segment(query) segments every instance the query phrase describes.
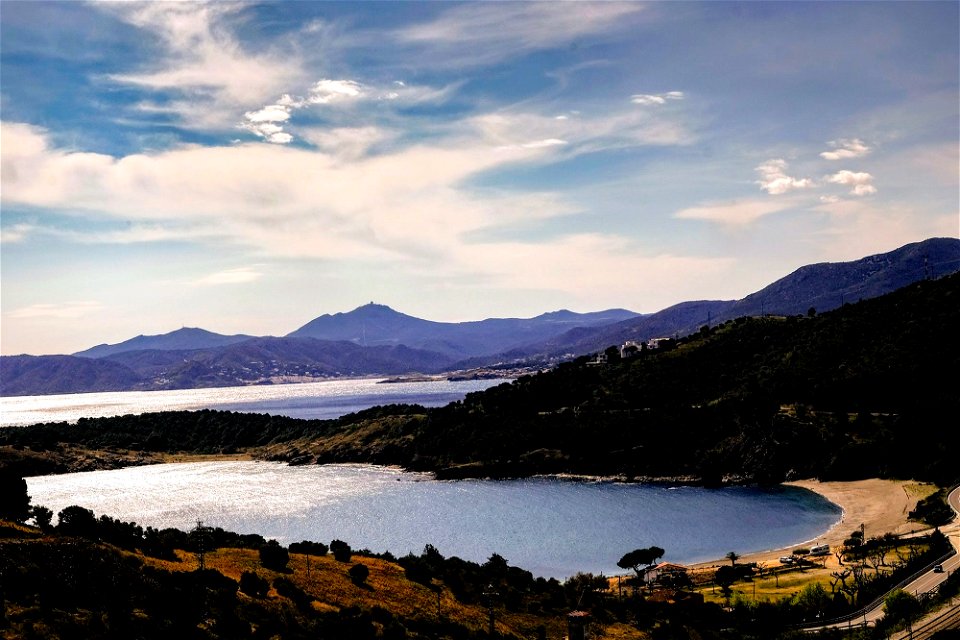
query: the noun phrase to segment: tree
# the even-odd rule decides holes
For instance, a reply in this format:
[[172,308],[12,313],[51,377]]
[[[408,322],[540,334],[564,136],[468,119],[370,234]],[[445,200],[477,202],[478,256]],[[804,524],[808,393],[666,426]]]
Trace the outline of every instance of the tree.
[[721,587],[721,591],[728,605],[732,594],[731,586],[736,580],[738,576],[736,569],[732,566],[720,566],[715,573],[714,580],[717,585]]
[[369,575],[369,570],[367,566],[358,562],[352,566],[348,572],[349,577],[354,584],[359,585],[364,584]]
[[737,561],[741,556],[734,551],[730,551],[724,556],[731,561],[731,566],[735,566]]
[[26,482],[21,476],[7,472],[0,473],[0,518],[7,519],[20,523],[25,522],[30,516],[30,500]]
[[896,589],[886,596],[883,607],[885,616],[895,623],[900,622],[905,622],[909,624],[917,615],[920,611],[920,603],[913,595],[900,589]]
[[244,571],[241,575],[239,585],[240,591],[254,598],[262,598],[266,596],[269,590],[269,582],[254,572]]
[[831,599],[822,584],[818,582],[814,582],[806,585],[793,599],[792,603],[808,614],[813,614],[818,617],[822,616],[830,605]]
[[31,513],[34,521],[37,527],[39,528],[45,533],[52,531],[52,520],[53,514],[51,510],[41,505],[32,506]]
[[657,562],[665,553],[664,549],[654,546],[647,548],[639,548],[624,554],[618,562],[617,566],[624,569],[631,569],[635,572],[639,582],[643,583],[643,571],[641,565],[645,568]]
[[63,535],[72,536],[83,537],[96,540],[98,537],[97,531],[98,527],[97,520],[92,510],[73,505],[65,508],[58,513],[58,520],[57,531]]
[[349,544],[340,540],[336,539],[331,541],[329,548],[330,552],[334,555],[335,560],[342,562],[349,562],[352,556],[352,550]]
[[282,547],[276,540],[270,540],[259,549],[259,555],[261,563],[264,567],[277,571],[284,571],[287,567],[289,560],[289,554],[286,548]]

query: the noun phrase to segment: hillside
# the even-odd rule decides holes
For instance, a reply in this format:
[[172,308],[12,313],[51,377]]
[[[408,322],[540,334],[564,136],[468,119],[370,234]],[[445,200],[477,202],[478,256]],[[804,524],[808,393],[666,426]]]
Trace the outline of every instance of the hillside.
[[[358,640],[381,638],[485,638],[489,615],[481,590],[494,583],[504,598],[497,603],[496,622],[498,637],[509,639],[532,638],[541,626],[557,638],[565,631],[565,613],[575,605],[576,588],[567,589],[555,580],[536,580],[527,572],[493,560],[483,565],[460,561],[456,572],[444,570],[445,558],[430,555],[401,558],[351,554],[335,558],[324,543],[308,550],[311,554],[281,551],[289,560],[265,567],[259,549],[270,546],[260,535],[240,536],[214,528],[187,533],[171,529],[157,531],[107,518],[92,520],[94,514],[74,506],[69,520],[44,532],[0,520],[0,596],[0,638],[168,639],[174,637],[230,640],[268,638]],[[204,569],[199,571],[197,551],[201,535],[205,543]],[[366,570],[362,581],[350,576],[358,565]],[[542,602],[535,613],[527,612],[529,602]],[[406,571],[415,564],[421,571]]]
[[806,314],[810,309],[823,312],[835,309],[845,304],[886,294],[923,279],[939,278],[960,271],[960,238],[933,238],[925,241],[909,244],[892,251],[848,262],[811,264],[803,267],[740,300],[684,302],[650,315],[596,328],[586,328],[564,334],[538,344],[524,345],[521,350],[526,357],[536,354],[558,355],[587,353],[629,340],[642,341],[660,337],[684,336],[697,331],[700,327],[746,316]]
[[133,351],[160,350],[182,350],[205,349],[229,345],[247,340],[253,336],[245,335],[234,335],[230,336],[218,334],[198,328],[189,328],[185,327],[167,334],[147,336],[141,335],[117,344],[102,344],[74,354],[76,356],[90,358],[103,358],[119,353]]
[[952,426],[960,412],[955,373],[960,363],[960,274],[934,281],[921,282],[891,294],[813,316],[744,318],[702,331],[665,349],[641,352],[637,358],[597,365],[585,358],[466,397],[465,401],[405,418],[401,423],[361,421],[329,437],[269,448],[273,457],[323,461],[367,460],[434,470],[446,477],[567,472],[634,477],[685,477],[697,482],[744,481],[778,482],[788,478],[918,477],[945,483],[959,479],[954,454],[960,435]]
[[0,359],[0,391],[6,396],[107,391],[181,389],[280,383],[354,376],[441,372],[452,364],[452,360],[442,354],[409,348],[403,345],[365,347],[349,342],[322,341],[309,338],[253,338],[224,346],[205,349],[179,350],[162,349],[123,351],[101,358],[70,356],[5,356]]
[[954,373],[960,365],[960,275],[919,283],[890,294],[816,315],[738,319],[622,361],[612,349],[607,364],[595,364],[587,357],[477,393],[443,408],[386,405],[326,422],[208,411],[164,413],[82,420],[79,424],[0,429],[0,444],[50,449],[66,444],[88,447],[210,453],[245,451],[262,458],[306,463],[369,462],[433,471],[442,477],[521,476],[540,473],[572,473],[633,478],[670,478],[698,482],[777,482],[792,478],[910,477],[947,484],[959,479],[954,457],[960,434],[951,427],[960,411]]
[[143,383],[143,377],[130,368],[119,363],[68,356],[35,356],[0,356],[0,390],[4,396],[28,395],[130,390]]

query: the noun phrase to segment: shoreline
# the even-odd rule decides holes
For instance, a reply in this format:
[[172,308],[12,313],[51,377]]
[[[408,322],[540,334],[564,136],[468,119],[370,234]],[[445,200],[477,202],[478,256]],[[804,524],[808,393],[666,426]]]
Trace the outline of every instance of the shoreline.
[[[844,481],[821,481],[812,479],[784,482],[783,485],[806,489],[821,496],[841,509],[841,518],[826,531],[810,540],[798,542],[788,547],[743,553],[738,562],[745,563],[756,562],[777,563],[780,556],[790,555],[794,548],[816,544],[829,544],[832,550],[843,543],[850,533],[862,524],[867,538],[879,536],[888,533],[904,534],[929,529],[923,523],[908,521],[908,514],[916,505],[917,501],[934,490],[934,485],[912,480],[886,480],[875,478],[866,480]],[[690,565],[694,569],[711,567],[728,563],[727,559],[719,558]],[[831,552],[828,562],[834,557]]]

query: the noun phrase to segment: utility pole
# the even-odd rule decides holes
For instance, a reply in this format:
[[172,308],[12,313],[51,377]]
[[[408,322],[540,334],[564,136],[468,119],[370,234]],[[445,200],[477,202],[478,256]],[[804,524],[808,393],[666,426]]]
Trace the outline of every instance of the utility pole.
[[205,548],[203,532],[203,521],[198,519],[195,531],[196,533],[197,552],[198,568],[201,571],[205,570]]
[[488,637],[492,639],[495,633],[494,602],[494,597],[499,595],[494,589],[492,582],[487,587],[483,594],[487,599],[489,618],[489,626]]

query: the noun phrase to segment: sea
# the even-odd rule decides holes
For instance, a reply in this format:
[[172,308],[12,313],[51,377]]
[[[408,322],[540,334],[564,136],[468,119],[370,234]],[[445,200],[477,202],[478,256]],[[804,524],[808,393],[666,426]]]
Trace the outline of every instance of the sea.
[[318,382],[159,391],[133,391],[2,397],[0,401],[0,427],[19,426],[51,422],[75,422],[83,417],[106,417],[159,411],[213,409],[252,413],[266,413],[306,419],[331,419],[374,406],[398,403],[417,404],[428,407],[442,406],[465,397],[469,393],[510,381],[505,379],[489,379],[456,381],[440,380],[393,382],[383,378],[339,379]]
[[797,487],[678,487],[550,478],[437,481],[431,475],[369,465],[290,466],[276,462],[219,461],[171,464],[27,478],[28,490],[33,502],[57,511],[73,504],[139,524],[190,530],[197,522],[241,533],[256,533],[282,542],[344,540],[354,548],[395,554],[420,553],[430,543],[444,555],[482,563],[495,553],[537,576],[564,579],[580,572],[609,575],[623,573],[615,564],[623,554],[635,548],[655,545],[664,548],[666,561],[689,563],[721,558],[731,550],[741,554],[814,541],[840,519],[840,509],[817,494]]
[[[655,545],[666,549],[665,560],[687,564],[722,557],[731,550],[739,554],[811,543],[841,519],[841,509],[815,493],[795,487],[737,487],[715,488],[629,484],[606,480],[579,480],[551,477],[516,480],[436,481],[431,475],[369,465],[290,466],[275,462],[214,461],[171,464],[26,478],[32,502],[57,512],[74,504],[144,526],[191,528],[198,522],[240,533],[256,533],[282,542],[344,540],[355,548],[395,554],[420,553],[428,543],[445,555],[482,563],[495,553],[538,576],[562,579],[579,572],[612,575],[623,572],[615,563],[628,550]],[[207,408],[312,418],[333,418],[376,405],[402,403],[440,406],[506,380],[387,382],[366,379],[283,385],[151,392],[121,392],[0,398],[0,427],[49,422],[74,422],[82,417],[122,415],[164,410]]]

